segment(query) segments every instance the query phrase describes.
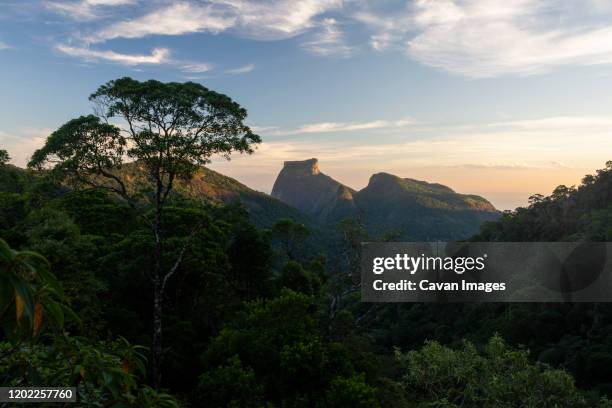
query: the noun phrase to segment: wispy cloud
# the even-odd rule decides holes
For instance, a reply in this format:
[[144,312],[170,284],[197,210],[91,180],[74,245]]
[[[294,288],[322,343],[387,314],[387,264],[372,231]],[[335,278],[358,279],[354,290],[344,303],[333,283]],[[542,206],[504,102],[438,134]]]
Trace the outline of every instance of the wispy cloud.
[[90,42],[100,42],[117,38],[140,38],[152,35],[180,35],[201,32],[217,33],[225,30],[235,24],[235,17],[227,14],[210,4],[200,5],[183,2],[160,8],[142,16],[112,24],[92,35],[87,38]]
[[440,8],[440,3],[421,1],[417,3],[415,22],[420,30],[419,34],[408,41],[407,50],[412,57],[426,64],[471,77],[491,77],[506,74],[516,74],[527,75],[545,72],[557,66],[607,64],[612,64],[612,25],[593,24],[579,27],[566,23],[551,25],[547,20],[545,2],[523,0],[511,2],[498,0],[484,4],[471,0],[460,5],[453,2],[445,2],[446,6]]
[[234,30],[242,35],[252,38],[266,40],[270,40],[290,38],[302,33],[316,25],[315,18],[325,12],[342,8],[343,0],[273,0],[264,2],[256,0],[220,0],[219,4],[226,8],[227,12],[236,16],[237,20]]
[[231,29],[241,35],[258,39],[278,39],[292,37],[315,25],[313,20],[315,16],[341,5],[341,0],[307,0],[298,2],[290,0],[276,0],[265,2],[250,0],[221,0],[210,3],[202,3],[194,1],[182,1],[149,11],[146,14],[114,23],[88,36],[87,40],[93,42],[101,42],[117,38],[140,38],[153,35],[167,35],[172,36],[204,32],[219,33]]
[[45,4],[48,9],[61,13],[70,18],[77,19],[85,19],[89,20],[98,18],[102,16],[101,13],[105,7],[116,6],[121,6],[135,4],[139,0],[80,0],[78,1],[47,1]]
[[338,22],[332,18],[325,18],[320,24],[320,30],[313,35],[310,39],[302,44],[302,47],[313,54],[328,57],[337,57],[342,58],[351,56],[354,51],[354,47],[347,45],[343,33],[338,26]]
[[[373,33],[370,38],[371,46],[378,50],[402,47],[409,56],[424,64],[457,74],[473,78],[494,77],[502,75],[530,75],[543,73],[560,66],[581,66],[601,64],[612,64],[612,24],[602,18],[601,13],[609,13],[612,9],[603,7],[598,0],[586,1],[573,8],[567,3],[554,0],[511,0],[416,0],[412,6],[402,11],[390,13],[376,12],[369,10],[356,13],[354,17],[368,26]],[[599,16],[593,19],[591,14]]]
[[284,129],[273,127],[268,127],[258,128],[260,132],[271,136],[292,135],[314,133],[323,133],[344,132],[392,128],[398,128],[410,126],[415,123],[412,119],[407,118],[393,121],[383,120],[378,120],[366,122],[324,122],[308,124],[303,125],[297,128],[289,129]]
[[219,34],[226,33],[255,40],[278,40],[301,36],[297,43],[305,50],[315,55],[330,57],[349,57],[362,48],[355,42],[361,35],[347,36],[342,27],[349,22],[354,27],[367,28],[371,48],[377,51],[400,52],[423,64],[470,78],[482,78],[506,75],[530,75],[544,73],[561,66],[583,66],[612,63],[612,7],[607,0],[587,0],[583,2],[551,0],[416,0],[391,6],[388,2],[374,2],[363,0],[219,0],[215,1],[181,0],[174,2],[167,0],[150,1],[138,0],[43,0],[48,8],[78,21],[106,17],[105,25],[91,24],[73,35],[82,41],[82,47],[115,39],[135,39],[153,36],[178,36],[199,33]]
[[288,160],[306,157],[317,157],[332,161],[361,160],[380,161],[393,167],[407,162],[414,166],[448,166],[455,167],[511,169],[528,168],[570,168],[583,167],[589,163],[605,163],[607,153],[612,149],[612,117],[543,117],[541,118],[456,126],[431,123],[424,127],[415,127],[419,122],[411,120],[346,123],[334,122],[305,125],[289,131],[283,131],[277,128],[256,128],[264,136],[277,133],[285,135],[301,133],[347,131],[355,131],[363,129],[382,129],[393,127],[406,127],[403,131],[404,136],[394,141],[382,143],[378,139],[366,144],[354,144],[349,138],[301,139],[269,139],[266,144],[276,146],[265,153],[274,156],[274,160]]
[[69,56],[82,58],[88,61],[97,61],[101,60],[114,62],[127,65],[156,64],[161,64],[170,62],[170,51],[165,48],[156,48],[152,50],[151,54],[147,55],[118,53],[110,50],[105,51],[92,49],[83,47],[75,47],[61,44],[56,46],[57,50]]
[[241,74],[249,73],[255,69],[255,64],[251,63],[240,67],[229,69],[226,70],[225,73],[234,75]]
[[412,26],[412,17],[410,13],[407,9],[402,9],[391,14],[376,13],[370,10],[362,10],[355,12],[352,16],[355,20],[362,23],[373,32],[370,36],[370,46],[377,51],[384,51],[394,47],[399,49],[398,44],[406,38],[406,34]]
[[449,166],[444,166],[455,168],[477,170],[488,170],[492,169],[499,170],[518,170],[541,169],[553,169],[570,168],[559,161],[550,161],[548,162],[527,163],[525,162],[512,162],[500,164],[501,163],[494,163],[488,162],[476,164],[472,163],[461,164]]
[[213,65],[208,63],[186,63],[180,67],[183,72],[190,73],[203,73],[208,72],[213,69]]
[[202,62],[197,62],[175,59],[171,58],[171,50],[167,48],[154,48],[150,54],[132,54],[120,53],[110,50],[99,50],[88,47],[78,47],[61,44],[57,44],[56,50],[72,57],[80,58],[88,62],[109,62],[131,66],[146,65],[166,65],[175,67],[187,74],[202,74],[210,71],[214,68],[213,64]]
[[8,44],[1,40],[0,41],[0,50],[10,49],[8,48],[10,48]]
[[510,121],[494,122],[487,124],[488,127],[508,127],[517,130],[547,130],[551,131],[566,130],[570,130],[574,131],[592,129],[612,129],[612,117],[582,116],[555,116],[542,118],[517,120]]

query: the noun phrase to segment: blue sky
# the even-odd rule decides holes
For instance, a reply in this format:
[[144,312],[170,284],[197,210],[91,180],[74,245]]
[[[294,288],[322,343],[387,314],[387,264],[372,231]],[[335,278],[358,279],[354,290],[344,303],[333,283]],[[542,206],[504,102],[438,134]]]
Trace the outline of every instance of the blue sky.
[[121,76],[168,81],[195,81],[229,95],[249,110],[249,122],[265,140],[254,155],[226,162],[214,160],[212,167],[259,190],[269,191],[283,161],[319,157],[322,171],[357,189],[365,186],[371,173],[382,171],[446,184],[460,192],[482,194],[501,209],[523,204],[531,193],[549,193],[558,184],[576,185],[583,175],[603,166],[612,149],[612,1],[604,0],[454,0],[381,1],[361,0],[225,0],[215,1],[119,0],[4,0],[0,5],[0,145],[10,151],[15,164],[22,165],[50,132],[72,117],[92,112],[87,96],[104,82]]

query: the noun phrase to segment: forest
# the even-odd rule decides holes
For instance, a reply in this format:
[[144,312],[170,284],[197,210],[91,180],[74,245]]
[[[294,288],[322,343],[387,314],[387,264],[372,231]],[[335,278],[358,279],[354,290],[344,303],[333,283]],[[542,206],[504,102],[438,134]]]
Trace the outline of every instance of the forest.
[[[371,236],[358,216],[342,220],[324,232],[300,219],[278,218],[267,227],[256,225],[240,201],[224,205],[177,190],[179,180],[188,180],[213,157],[252,152],[261,139],[244,123],[248,112],[232,99],[194,83],[165,83],[121,78],[101,86],[90,98],[97,114],[75,118],[53,132],[25,170],[11,165],[9,152],[0,150],[0,383],[4,386],[76,386],[79,403],[65,406],[113,407],[612,407],[612,306],[605,304],[374,304],[360,302],[357,274],[361,241],[393,241],[393,233]],[[608,241],[612,239],[612,161],[575,187],[558,186],[550,196],[533,195],[528,206],[504,213],[499,220],[485,223],[473,241]]]

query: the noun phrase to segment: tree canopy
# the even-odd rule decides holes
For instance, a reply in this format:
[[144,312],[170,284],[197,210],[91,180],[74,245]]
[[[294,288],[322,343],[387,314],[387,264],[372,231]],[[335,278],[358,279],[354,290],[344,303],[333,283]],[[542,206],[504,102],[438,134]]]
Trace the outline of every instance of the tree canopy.
[[[164,258],[164,247],[166,239],[165,214],[166,204],[177,179],[188,179],[215,154],[229,159],[232,152],[253,153],[253,145],[262,141],[245,123],[247,111],[229,97],[192,82],[180,83],[164,83],[153,80],[142,82],[126,77],[111,81],[101,86],[89,98],[94,105],[95,115],[82,116],[66,123],[49,136],[44,146],[35,152],[29,164],[33,168],[52,167],[53,172],[62,177],[68,177],[78,184],[106,190],[118,195],[136,210],[150,228],[155,243],[151,251],[153,265],[148,275],[153,284],[154,327],[153,332],[153,378],[156,385],[161,382],[162,338],[162,323],[164,295],[168,281],[179,269],[192,236],[205,225],[196,223],[186,235],[182,246],[170,261]],[[126,175],[120,171],[126,161],[134,162],[137,170],[144,174],[146,184],[130,188]]]

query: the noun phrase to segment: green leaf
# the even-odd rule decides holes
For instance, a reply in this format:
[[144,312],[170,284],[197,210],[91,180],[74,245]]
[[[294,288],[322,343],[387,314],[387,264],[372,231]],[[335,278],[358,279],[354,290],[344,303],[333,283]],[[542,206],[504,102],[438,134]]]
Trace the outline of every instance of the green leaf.
[[34,305],[29,285],[23,280],[15,278],[9,278],[10,281],[13,287],[22,300],[24,305],[25,315],[30,319],[33,315]]

